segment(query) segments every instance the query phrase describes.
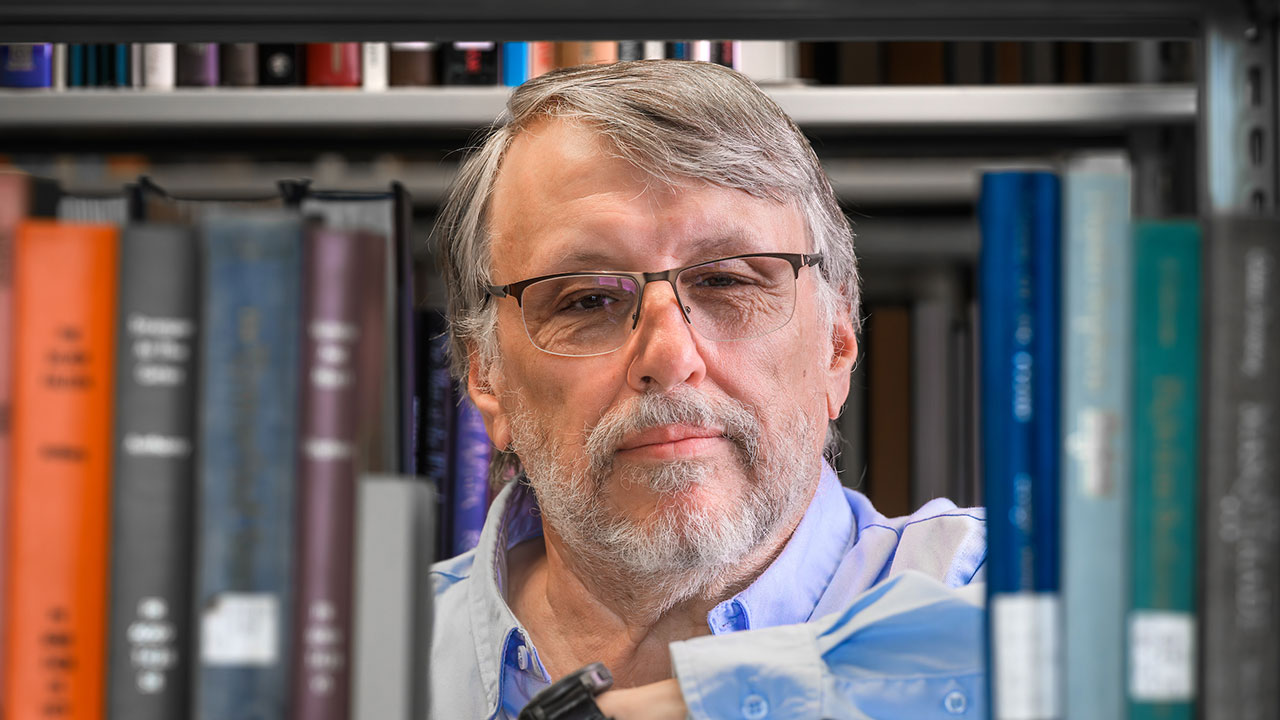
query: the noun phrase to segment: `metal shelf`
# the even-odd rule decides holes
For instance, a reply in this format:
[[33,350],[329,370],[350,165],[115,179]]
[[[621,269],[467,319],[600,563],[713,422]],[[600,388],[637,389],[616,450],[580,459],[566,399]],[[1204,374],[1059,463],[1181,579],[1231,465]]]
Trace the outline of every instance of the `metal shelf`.
[[[479,128],[493,121],[502,110],[508,91],[502,88],[416,88],[374,92],[322,89],[219,89],[154,92],[126,90],[50,91],[0,91],[0,129],[76,129],[130,133],[160,130],[208,129],[257,130],[304,128],[385,128],[458,129]],[[800,125],[808,128],[955,129],[1100,129],[1190,123],[1196,118],[1196,92],[1192,86],[982,86],[773,88],[768,91]]]
[[508,40],[575,40],[712,38],[783,39],[1074,37],[1194,37],[1205,11],[1222,0],[1054,0],[787,0],[704,0],[694,3],[681,0],[605,3],[580,0],[546,0],[536,3],[514,3],[509,0],[472,0],[462,3],[415,0],[275,0],[211,2],[204,0],[126,0],[103,3],[86,0],[10,0],[0,5],[0,42],[254,41],[278,42],[495,39]]

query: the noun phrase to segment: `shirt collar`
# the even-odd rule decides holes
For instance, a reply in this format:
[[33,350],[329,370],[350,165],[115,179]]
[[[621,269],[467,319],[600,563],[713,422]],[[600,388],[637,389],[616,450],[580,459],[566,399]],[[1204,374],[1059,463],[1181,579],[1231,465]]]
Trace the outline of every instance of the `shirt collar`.
[[746,589],[712,609],[708,616],[708,626],[713,634],[806,622],[810,619],[853,540],[853,520],[841,486],[832,468],[825,461],[818,486],[805,514],[782,551],[770,566]]

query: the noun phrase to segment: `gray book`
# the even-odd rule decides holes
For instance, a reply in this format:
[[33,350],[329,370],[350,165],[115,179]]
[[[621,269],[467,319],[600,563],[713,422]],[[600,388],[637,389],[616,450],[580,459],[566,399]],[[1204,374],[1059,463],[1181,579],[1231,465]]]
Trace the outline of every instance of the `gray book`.
[[354,656],[351,717],[355,720],[419,720],[427,715],[432,590],[428,572],[434,556],[434,485],[421,479],[402,476],[370,475],[362,478],[359,485],[357,534]]
[[1210,241],[1206,244],[1205,341],[1206,354],[1204,499],[1201,656],[1204,720],[1272,719],[1280,716],[1280,654],[1277,600],[1280,596],[1280,413],[1280,220],[1254,217],[1218,217],[1212,221]]
[[955,321],[958,290],[948,268],[922,272],[918,278],[918,298],[911,308],[912,443],[914,458],[911,479],[911,505],[913,509],[935,498],[955,498],[953,482],[956,476],[957,454],[950,425],[954,419],[952,406],[955,399],[951,385],[954,367],[952,332]]
[[108,718],[126,720],[165,720],[185,714],[189,701],[191,567],[195,444],[194,440],[198,309],[197,274],[198,248],[193,230],[184,226],[133,224],[121,236],[116,334],[116,382],[112,492],[112,552],[108,630]]

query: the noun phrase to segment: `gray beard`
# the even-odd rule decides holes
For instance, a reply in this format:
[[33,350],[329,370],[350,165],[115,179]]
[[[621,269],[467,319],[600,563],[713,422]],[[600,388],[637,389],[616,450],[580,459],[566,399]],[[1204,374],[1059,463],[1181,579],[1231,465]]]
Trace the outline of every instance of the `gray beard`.
[[[521,460],[544,517],[570,550],[574,573],[586,583],[619,595],[620,602],[644,596],[647,613],[660,613],[685,600],[706,594],[741,575],[740,565],[789,522],[798,521],[817,470],[816,444],[799,408],[795,406],[777,431],[766,437],[757,418],[744,404],[730,399],[713,401],[685,385],[670,392],[639,396],[610,409],[587,435],[585,462],[565,458],[552,443],[552,429],[530,412],[516,411],[511,418],[512,446]],[[713,479],[723,468],[708,460],[678,460],[647,466],[630,466],[616,473],[612,462],[618,446],[627,435],[668,423],[721,428],[737,450],[738,467],[748,482],[740,500],[726,507],[705,507],[689,501],[687,491]],[[656,508],[647,518],[626,518],[608,506],[611,478],[622,487],[644,487],[657,496]],[[627,592],[622,588],[644,588],[642,593]]]

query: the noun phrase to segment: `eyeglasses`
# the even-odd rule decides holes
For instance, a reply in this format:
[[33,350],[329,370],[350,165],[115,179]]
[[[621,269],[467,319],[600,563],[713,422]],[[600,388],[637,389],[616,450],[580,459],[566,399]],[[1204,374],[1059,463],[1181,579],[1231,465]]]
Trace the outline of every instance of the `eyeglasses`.
[[620,348],[637,324],[646,284],[663,280],[671,284],[684,319],[706,339],[717,341],[744,340],[762,336],[783,327],[793,315],[799,269],[821,264],[822,254],[760,253],[734,256],[661,271],[646,273],[604,272],[578,272],[553,274],[486,288],[493,297],[514,297],[521,309],[526,332],[534,346],[550,354],[577,357],[606,354]]

